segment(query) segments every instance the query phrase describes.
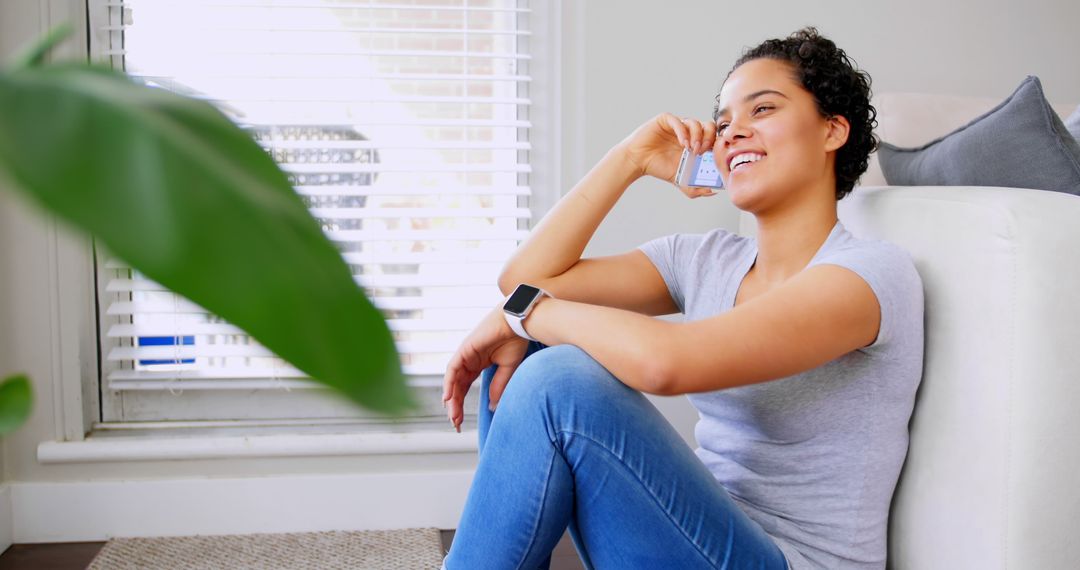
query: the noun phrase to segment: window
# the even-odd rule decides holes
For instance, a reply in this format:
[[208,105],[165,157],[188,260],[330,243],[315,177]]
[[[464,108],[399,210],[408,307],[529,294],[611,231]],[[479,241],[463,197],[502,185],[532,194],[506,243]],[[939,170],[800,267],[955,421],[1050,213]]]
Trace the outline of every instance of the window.
[[[440,397],[443,371],[450,355],[474,324],[502,298],[495,284],[499,268],[527,233],[530,216],[530,8],[522,0],[186,0],[91,1],[94,59],[106,59],[144,83],[210,101],[251,134],[283,168],[394,332],[409,381],[426,407],[413,425],[446,425]],[[98,280],[102,367],[102,418],[105,426],[157,425],[354,424],[380,429],[378,417],[325,391],[235,328],[98,251]],[[466,409],[475,411],[477,390],[472,390]]]

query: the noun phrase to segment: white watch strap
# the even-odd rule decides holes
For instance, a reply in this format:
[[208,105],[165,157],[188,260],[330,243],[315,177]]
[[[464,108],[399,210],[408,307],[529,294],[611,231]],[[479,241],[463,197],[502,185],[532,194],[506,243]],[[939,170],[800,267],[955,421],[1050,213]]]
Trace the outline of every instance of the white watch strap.
[[532,341],[538,341],[529,335],[525,330],[523,324],[523,319],[504,312],[504,315],[508,323],[514,332],[519,336]]

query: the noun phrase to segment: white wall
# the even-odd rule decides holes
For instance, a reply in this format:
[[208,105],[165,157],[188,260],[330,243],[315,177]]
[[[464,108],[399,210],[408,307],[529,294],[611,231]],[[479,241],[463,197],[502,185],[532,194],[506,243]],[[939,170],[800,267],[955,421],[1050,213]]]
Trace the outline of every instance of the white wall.
[[[6,214],[10,209],[3,191],[3,182],[0,180],[0,380],[15,371],[12,351],[12,333],[7,325],[13,321],[9,309],[12,298],[10,280],[11,270],[14,266],[12,242],[14,238],[11,234],[11,225]],[[8,16],[7,9],[15,7],[14,5],[0,6],[0,60],[12,53],[17,48],[16,39],[20,36],[16,28],[22,18]],[[2,437],[0,437],[0,485],[7,479],[6,460],[7,445]],[[2,542],[4,536],[0,536]]]
[[[842,48],[872,76],[874,92],[898,91],[1006,97],[1028,73],[1040,76],[1050,102],[1080,101],[1080,74],[1076,59],[1080,46],[1075,24],[1080,20],[1080,3],[1073,0],[910,0],[899,2],[876,0],[784,0],[764,3],[704,0],[669,0],[662,3],[591,0],[584,4],[585,40],[584,51],[583,160],[591,166],[616,142],[644,120],[662,111],[710,119],[714,97],[727,71],[745,48],[772,37],[782,37],[803,26],[813,25]],[[616,207],[588,250],[590,254],[618,253],[647,239],[678,231],[703,231],[718,226],[736,230],[738,212],[720,195],[691,201],[660,181],[639,182]]]
[[[1080,4],[1070,0],[929,2],[811,1],[760,3],[672,0],[662,4],[590,0],[586,3],[568,0],[563,11],[563,73],[561,79],[563,186],[565,190],[612,145],[649,117],[663,110],[707,118],[720,81],[744,47],[812,23],[843,46],[873,77],[875,90],[965,94],[1005,97],[1026,74],[1040,75],[1052,101],[1080,101],[1080,79],[1075,54],[1080,53],[1080,37],[1073,32],[1080,17]],[[288,474],[460,472],[475,467],[475,458],[469,452],[421,455],[168,461],[42,465],[35,459],[38,443],[56,439],[63,431],[52,392],[56,361],[50,349],[54,335],[49,294],[49,228],[40,216],[0,188],[0,375],[24,370],[33,376],[38,401],[28,425],[4,440],[1,468],[5,481],[42,483],[262,476]],[[595,255],[624,251],[650,238],[677,231],[701,231],[718,226],[735,230],[738,214],[722,196],[691,201],[660,181],[642,181],[635,185],[601,228],[586,254]],[[34,0],[5,0],[0,3],[0,57],[7,57],[16,45],[40,32],[50,11]],[[683,398],[654,399],[689,442],[696,414]],[[45,4],[56,10],[77,8],[79,0],[51,0]],[[463,497],[459,489],[447,494],[454,510]]]

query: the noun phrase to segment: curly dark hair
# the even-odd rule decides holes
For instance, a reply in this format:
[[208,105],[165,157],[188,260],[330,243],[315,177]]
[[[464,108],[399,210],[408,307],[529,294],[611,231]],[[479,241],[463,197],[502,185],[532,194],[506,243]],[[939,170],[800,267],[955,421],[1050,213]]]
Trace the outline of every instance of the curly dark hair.
[[[782,39],[769,39],[755,47],[746,49],[727,76],[744,63],[761,58],[769,58],[788,62],[793,66],[796,80],[813,95],[819,113],[824,117],[843,116],[850,124],[848,140],[837,152],[835,167],[836,181],[836,199],[840,200],[850,193],[858,179],[868,169],[869,155],[877,149],[878,140],[873,131],[876,126],[876,109],[870,104],[871,92],[871,78],[866,72],[858,69],[848,55],[832,41],[820,35],[815,27],[805,27]],[[714,119],[718,116],[719,98],[717,94],[717,105],[714,109]]]

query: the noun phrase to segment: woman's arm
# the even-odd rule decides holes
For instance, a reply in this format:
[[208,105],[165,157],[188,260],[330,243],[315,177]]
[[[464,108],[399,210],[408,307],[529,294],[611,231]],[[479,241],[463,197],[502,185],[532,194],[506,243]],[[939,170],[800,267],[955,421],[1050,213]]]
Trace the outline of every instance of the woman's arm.
[[[643,307],[658,304],[641,298],[641,282],[648,278],[651,284],[662,283],[655,271],[644,255],[636,252],[594,260],[581,260],[581,254],[599,226],[630,185],[641,176],[650,175],[666,180],[672,180],[682,149],[687,146],[703,149],[711,147],[715,138],[715,125],[690,119],[682,120],[669,113],[663,113],[648,121],[611,149],[577,185],[552,208],[510,258],[499,277],[499,288],[508,296],[519,283],[528,283],[548,290],[556,297],[591,302],[604,298],[610,306]],[[641,278],[623,280],[640,286],[620,288],[610,277],[613,271],[628,273]],[[714,194],[709,188],[683,188],[683,192],[692,198]],[[647,287],[648,295],[653,295],[658,291],[666,296],[666,288]],[[593,262],[593,268],[572,272],[583,262]],[[598,295],[598,284],[606,285],[604,295]]]
[[[540,300],[523,323],[530,335],[547,345],[570,344],[579,346],[625,384],[641,392],[668,396],[717,390],[782,378],[819,366],[852,351],[872,344],[879,333],[881,318],[879,301],[870,285],[855,272],[842,266],[823,264],[800,272],[783,284],[718,316],[687,323],[670,323],[626,310],[549,298]],[[491,384],[490,402],[496,405],[525,351],[525,341],[513,333],[498,307],[474,330],[451,359],[444,378],[444,398],[452,424],[459,427],[464,417],[462,404],[469,387],[481,370],[494,362],[500,365]]]
[[872,343],[880,327],[880,306],[872,288],[856,273],[843,267],[823,264],[800,272],[781,285],[718,316],[686,323],[670,323],[623,310],[545,298],[537,304],[524,323],[529,334],[546,345],[572,344],[582,348],[622,382],[639,391],[663,395],[675,395],[716,390],[777,379],[808,370]]
[[[501,290],[507,295],[520,283],[527,283],[549,291],[563,302],[573,302],[586,310],[601,309],[616,311],[623,318],[634,316],[637,327],[653,327],[651,315],[670,314],[678,311],[660,274],[645,254],[636,250],[620,255],[581,260],[580,256],[599,225],[632,182],[645,174],[672,181],[683,148],[690,148],[699,153],[712,146],[715,140],[715,125],[662,113],[642,125],[610,151],[538,225],[505,266],[499,280]],[[496,402],[525,353],[525,341],[515,335],[503,318],[501,308],[495,308],[464,340],[449,362],[444,377],[443,401],[451,421],[460,431],[465,396],[479,373],[493,363],[499,365],[492,382],[490,400]],[[680,188],[690,198],[714,195],[709,188]],[[635,328],[635,339],[640,343],[645,337]],[[630,358],[628,362],[645,362],[645,359]],[[643,391],[652,391],[646,384],[641,384]]]
[[[541,281],[564,273],[579,261],[582,253],[598,227],[626,190],[642,173],[628,157],[625,146],[620,144],[611,149],[580,181],[568,194],[558,201],[518,248],[506,264],[499,278],[499,286],[504,294],[509,295],[519,283],[537,284]],[[558,297],[560,292],[550,291]]]

